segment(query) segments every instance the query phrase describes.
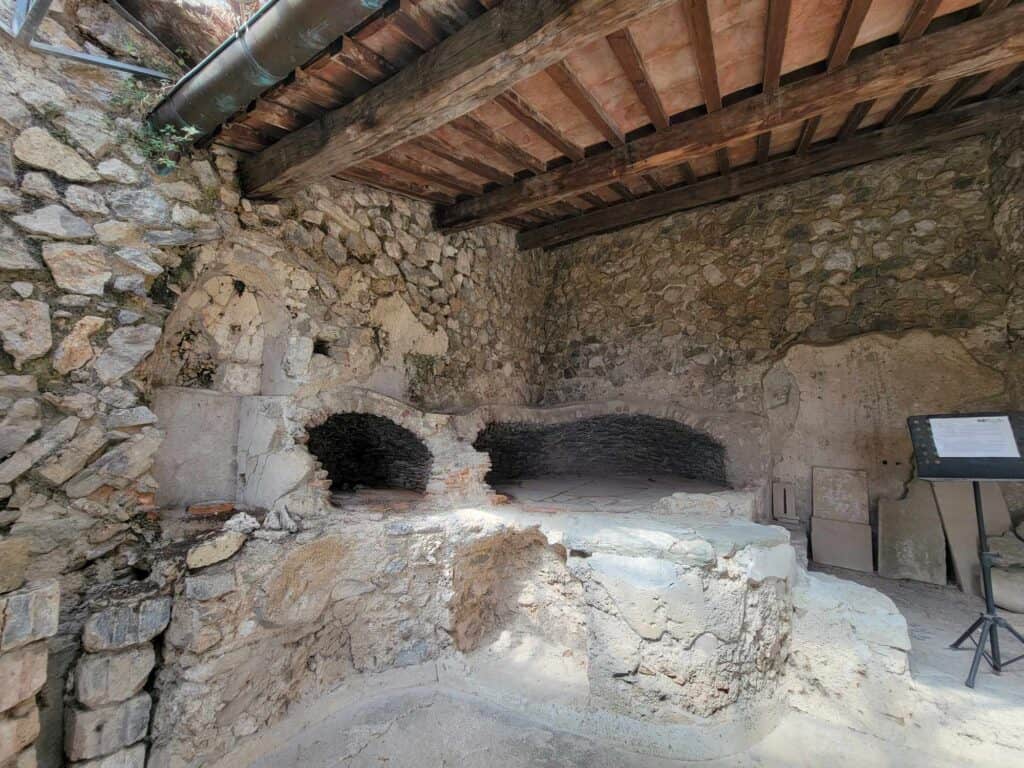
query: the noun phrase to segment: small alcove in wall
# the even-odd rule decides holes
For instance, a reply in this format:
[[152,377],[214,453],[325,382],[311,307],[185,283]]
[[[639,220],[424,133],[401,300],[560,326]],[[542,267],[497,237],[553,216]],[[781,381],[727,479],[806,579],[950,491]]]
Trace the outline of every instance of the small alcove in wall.
[[331,416],[321,424],[309,429],[307,447],[328,473],[332,491],[353,491],[361,488],[394,489],[424,492],[431,472],[432,457],[427,447],[414,433],[385,417],[363,413],[339,413]]
[[[676,421],[644,415],[614,414],[557,423],[500,422],[487,424],[476,437],[474,447],[489,454],[492,468],[485,479],[493,488],[516,495],[534,495],[563,487],[634,487],[637,483],[650,489],[707,491],[727,487],[724,446],[710,436]],[[562,481],[585,477],[587,484],[571,486]]]

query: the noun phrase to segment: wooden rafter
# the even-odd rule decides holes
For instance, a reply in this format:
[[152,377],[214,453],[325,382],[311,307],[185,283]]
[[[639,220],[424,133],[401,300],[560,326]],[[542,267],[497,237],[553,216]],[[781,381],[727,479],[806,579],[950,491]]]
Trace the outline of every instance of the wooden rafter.
[[982,133],[1014,119],[1024,107],[1024,99],[1013,97],[962,107],[949,112],[924,116],[905,124],[875,130],[813,151],[807,156],[792,155],[738,169],[729,177],[718,176],[690,185],[632,201],[608,206],[599,211],[519,233],[518,241],[521,248],[549,247],[650,219],[747,194],[760,192],[815,176]]
[[526,8],[520,3],[502,4],[478,17],[357,100],[323,115],[315,124],[307,125],[241,164],[245,193],[257,196],[286,193],[423,135],[485,104],[517,83],[563,59],[568,45],[581,46],[621,28],[638,17],[669,5],[671,0],[532,0]]
[[[773,94],[779,87],[792,0],[769,0],[765,39],[763,75],[762,80],[762,91],[767,94]],[[758,135],[756,139],[756,158],[758,162],[766,162],[771,153],[771,132],[767,131]]]
[[482,144],[506,159],[513,165],[539,173],[546,170],[546,164],[492,128],[487,124],[472,115],[465,115],[453,121],[450,125],[468,137]]
[[[714,45],[707,0],[683,0],[682,7],[692,39],[699,77],[706,108],[709,113],[715,112],[721,109],[723,105],[715,56]],[[730,167],[728,150],[724,146],[716,151],[720,171],[723,175],[729,173]]]
[[446,142],[435,135],[429,135],[417,139],[415,144],[430,153],[448,162],[458,166],[486,180],[503,185],[511,184],[514,180],[513,176],[501,170],[482,162],[477,158],[467,154],[460,148]]
[[910,11],[899,34],[900,41],[904,42],[916,39],[924,33],[934,17],[941,3],[941,0],[916,0]]
[[675,165],[689,158],[711,154],[724,147],[767,130],[820,115],[845,104],[883,97],[899,92],[1002,67],[1024,60],[1024,5],[1018,5],[855,60],[833,72],[784,85],[774,96],[756,95],[725,108],[635,140],[622,147],[569,164],[440,211],[438,220],[443,228],[452,229],[501,218],[603,186],[612,181]]
[[623,132],[615,123],[601,104],[587,89],[564,60],[547,69],[548,75],[553,79],[563,93],[585,117],[595,129],[597,129],[612,146],[621,146],[625,141]]
[[641,54],[631,33],[628,28],[623,28],[607,36],[606,40],[646,111],[651,123],[659,130],[669,127],[669,119],[661,99],[651,82],[650,76]]
[[494,101],[528,129],[562,154],[574,160],[581,160],[585,155],[583,149],[566,136],[563,131],[524,99],[515,90],[510,90],[497,97]]

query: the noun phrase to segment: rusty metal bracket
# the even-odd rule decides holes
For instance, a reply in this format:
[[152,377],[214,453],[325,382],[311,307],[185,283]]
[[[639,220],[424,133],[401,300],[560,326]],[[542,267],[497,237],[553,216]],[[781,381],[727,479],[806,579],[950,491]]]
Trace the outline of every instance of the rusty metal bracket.
[[87,64],[125,72],[136,76],[167,80],[173,79],[171,75],[152,69],[84,52],[76,51],[34,40],[35,35],[49,10],[53,0],[17,0],[10,28],[0,23],[0,31],[21,47],[43,54],[55,56]]

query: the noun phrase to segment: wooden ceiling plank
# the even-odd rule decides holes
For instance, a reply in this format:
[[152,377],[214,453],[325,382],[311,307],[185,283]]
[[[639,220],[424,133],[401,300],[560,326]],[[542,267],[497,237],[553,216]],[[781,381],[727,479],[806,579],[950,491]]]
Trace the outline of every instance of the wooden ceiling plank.
[[868,162],[976,135],[1013,120],[1024,104],[1020,97],[969,105],[946,113],[925,115],[905,124],[868,132],[841,143],[831,143],[804,156],[788,155],[765,164],[753,164],[737,170],[729,177],[716,176],[693,185],[678,188],[629,202],[609,205],[600,211],[581,215],[570,222],[540,227],[522,232],[518,237],[519,246],[524,249],[553,246],[651,219],[746,194],[768,190],[818,175],[856,166]]
[[621,146],[625,141],[624,134],[593,95],[583,84],[575,72],[568,66],[567,62],[563,60],[545,70],[563,93],[590,123],[595,129],[599,131],[612,146]]
[[999,13],[968,21],[911,42],[891,47],[852,62],[830,74],[798,80],[781,88],[773,97],[762,94],[744,99],[722,110],[683,122],[633,141],[621,147],[571,163],[448,208],[438,214],[441,227],[449,230],[499,218],[606,185],[615,180],[680,163],[691,158],[699,157],[762,132],[834,110],[852,102],[894,95],[912,86],[919,87],[1001,67],[1024,60],[1024,5],[1016,4]]
[[581,47],[670,4],[673,0],[533,0],[529,3],[508,3],[484,13],[385,81],[351,103],[329,113],[241,164],[245,194],[256,196],[287,193],[430,132],[479,107],[514,85],[564,58],[568,47]]
[[[956,106],[981,79],[984,75],[980,73],[962,78],[956,82],[948,92],[944,94],[934,108],[937,111],[946,111]],[[989,2],[982,3],[979,8],[979,15],[983,16],[1003,10],[1010,4],[1011,0],[989,0]]]
[[627,27],[606,36],[606,40],[618,60],[620,65],[645,109],[651,122],[657,131],[668,127],[669,121],[662,102],[656,90],[653,86],[646,66],[633,36]]
[[498,132],[482,121],[471,115],[465,115],[453,121],[450,125],[457,130],[491,149],[500,155],[509,159],[512,164],[539,173],[546,171],[546,163],[527,152],[502,134]]
[[584,158],[585,154],[583,149],[572,141],[556,126],[514,90],[509,90],[497,97],[494,101],[528,129],[564,155],[574,160],[580,160]]
[[512,175],[500,170],[464,153],[459,149],[433,135],[428,135],[415,140],[416,145],[448,162],[461,167],[482,178],[504,185],[513,183],[515,179]]

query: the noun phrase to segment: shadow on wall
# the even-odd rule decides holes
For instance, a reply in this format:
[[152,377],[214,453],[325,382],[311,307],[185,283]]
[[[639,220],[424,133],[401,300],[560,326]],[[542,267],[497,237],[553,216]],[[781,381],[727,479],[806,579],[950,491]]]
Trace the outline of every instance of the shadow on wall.
[[725,451],[722,445],[707,435],[672,420],[642,415],[608,415],[557,424],[546,425],[517,422],[488,424],[477,436],[473,447],[490,455],[492,467],[485,480],[492,484],[545,476],[586,475],[671,475],[726,485]]
[[310,429],[307,447],[328,473],[333,491],[352,491],[361,487],[401,489],[424,492],[431,473],[432,456],[426,446],[415,434],[385,417],[362,413],[344,413],[331,416],[323,423]]

